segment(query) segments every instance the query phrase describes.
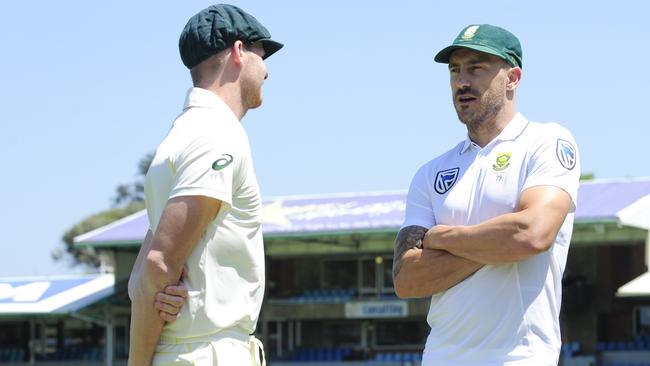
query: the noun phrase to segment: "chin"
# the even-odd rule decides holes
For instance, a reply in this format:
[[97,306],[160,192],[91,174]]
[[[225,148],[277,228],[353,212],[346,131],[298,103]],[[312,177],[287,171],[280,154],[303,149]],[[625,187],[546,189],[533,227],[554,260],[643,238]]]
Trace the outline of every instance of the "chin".
[[462,112],[461,112],[457,110],[456,113],[457,113],[457,117],[460,122],[464,124],[467,124],[468,116]]
[[260,107],[262,104],[262,99],[259,99],[255,101],[256,102],[251,103],[250,109],[254,109]]

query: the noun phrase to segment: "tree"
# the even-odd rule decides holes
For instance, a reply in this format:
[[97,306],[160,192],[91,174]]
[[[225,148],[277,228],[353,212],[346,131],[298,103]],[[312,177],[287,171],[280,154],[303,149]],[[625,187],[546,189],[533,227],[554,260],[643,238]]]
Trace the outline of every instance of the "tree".
[[584,172],[586,173],[582,173],[580,177],[580,181],[591,180],[595,179],[595,174],[592,172]]
[[138,162],[138,180],[130,184],[125,184],[119,185],[116,189],[116,195],[113,199],[113,206],[118,207],[123,205],[127,206],[134,202],[144,202],[144,178],[147,172],[153,158],[153,153],[148,153]]
[[116,195],[111,200],[113,206],[109,209],[89,216],[73,226],[63,234],[63,247],[54,249],[51,253],[52,258],[58,262],[67,258],[71,259],[72,265],[83,264],[98,267],[100,263],[99,258],[92,248],[76,248],[73,241],[75,237],[111,223],[119,219],[144,209],[144,178],[153,158],[153,154],[149,153],[139,160],[138,167],[138,172],[136,180],[129,184],[120,184],[116,189]]

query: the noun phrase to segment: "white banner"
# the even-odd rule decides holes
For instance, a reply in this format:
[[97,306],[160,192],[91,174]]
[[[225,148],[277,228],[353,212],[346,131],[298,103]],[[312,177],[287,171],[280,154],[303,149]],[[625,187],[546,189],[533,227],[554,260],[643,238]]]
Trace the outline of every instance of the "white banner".
[[345,318],[402,318],[408,316],[408,303],[404,301],[395,300],[397,301],[378,301],[356,302],[349,302],[345,304]]

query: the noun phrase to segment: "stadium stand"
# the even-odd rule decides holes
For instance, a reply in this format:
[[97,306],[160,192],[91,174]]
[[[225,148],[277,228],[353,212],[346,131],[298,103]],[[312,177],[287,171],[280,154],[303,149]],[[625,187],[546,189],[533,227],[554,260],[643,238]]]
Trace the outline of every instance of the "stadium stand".
[[[425,320],[428,307],[428,300],[404,300],[396,298],[393,292],[391,278],[393,239],[402,222],[405,192],[377,192],[314,196],[276,197],[265,201],[264,228],[267,263],[267,294],[258,327],[271,366],[329,365],[334,364],[397,366],[418,365],[428,330]],[[632,217],[650,194],[650,178],[586,183],[582,185],[564,286],[562,324],[566,343],[562,348],[563,366],[650,366],[650,293],[628,288],[618,296],[618,290],[633,280],[642,281],[645,270],[645,242],[649,231]],[[124,365],[128,352],[129,300],[126,294],[126,281],[147,227],[146,213],[140,212],[75,238],[76,246],[95,249],[102,256],[102,268],[114,268],[111,290],[98,293],[70,308],[48,309],[42,305],[14,301],[14,293],[0,295],[0,363],[9,365],[28,362],[32,351],[38,364],[72,364],[76,366],[106,364]],[[13,291],[26,284],[0,279],[0,289]],[[112,344],[112,352],[105,352],[107,344]],[[29,307],[31,312],[16,312]]]

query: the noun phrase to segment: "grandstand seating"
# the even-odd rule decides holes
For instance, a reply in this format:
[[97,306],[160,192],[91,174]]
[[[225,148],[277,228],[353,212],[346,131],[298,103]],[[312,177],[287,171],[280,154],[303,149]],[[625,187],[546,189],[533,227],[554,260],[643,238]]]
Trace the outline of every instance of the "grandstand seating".
[[289,361],[310,362],[339,362],[344,360],[352,354],[352,349],[345,347],[322,347],[320,348],[302,348],[295,351],[289,356]]
[[[75,360],[96,361],[100,361],[104,359],[104,349],[101,347],[85,347],[71,346],[58,351],[44,354],[40,353],[35,354],[37,361],[71,361]],[[23,348],[0,348],[0,363],[5,362],[25,362],[27,357],[26,352]]]
[[89,347],[69,346],[55,352],[43,354],[36,353],[36,360],[41,361],[76,361],[80,360],[87,361],[100,361],[104,359],[104,349],[101,347]]
[[21,348],[0,348],[0,362],[19,362],[25,360],[25,350]]
[[[337,289],[326,289],[308,290],[299,295],[290,297],[286,300],[292,303],[300,304],[313,303],[342,303],[347,302],[359,297],[356,289],[350,288],[341,288]],[[398,297],[393,293],[383,293],[380,298],[382,300],[394,300]],[[373,296],[370,298],[374,299],[377,297]]]
[[[342,362],[350,359],[353,354],[353,349],[348,347],[322,347],[318,348],[303,348],[295,350],[292,354],[287,357],[285,361],[300,362]],[[413,362],[421,362],[422,356],[420,352],[377,352],[372,361],[379,363],[388,362],[400,362],[404,363]]]
[[580,353],[581,351],[580,343],[578,342],[573,342],[569,343],[563,343],[561,349],[561,353],[563,357],[572,357]]
[[351,289],[330,289],[308,290],[301,295],[290,297],[287,301],[294,303],[337,303],[349,301],[353,299],[356,293],[355,289],[349,288]]
[[636,337],[632,340],[626,341],[622,341],[598,342],[596,348],[598,352],[609,351],[629,351],[646,350],[650,350],[650,335],[641,335]]
[[376,352],[374,360],[377,362],[422,362],[422,354],[419,352]]

